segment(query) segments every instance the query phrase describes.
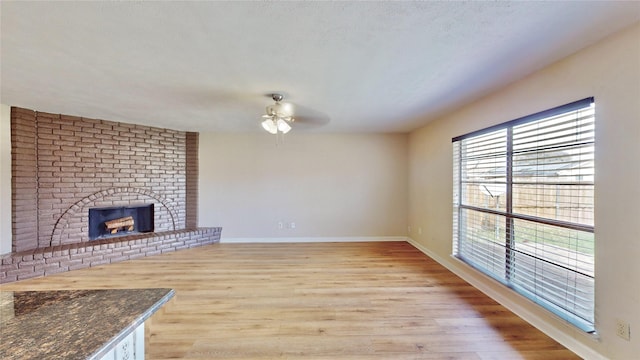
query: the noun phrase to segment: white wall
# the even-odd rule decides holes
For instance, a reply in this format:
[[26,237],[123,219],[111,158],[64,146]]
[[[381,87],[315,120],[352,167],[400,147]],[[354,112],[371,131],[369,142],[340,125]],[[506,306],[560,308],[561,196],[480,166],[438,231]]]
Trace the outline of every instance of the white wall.
[[[409,135],[409,224],[415,229],[420,225],[423,229],[421,236],[414,230],[410,235],[416,245],[454,271],[578,353],[586,358],[634,359],[640,354],[640,198],[640,23],[632,27],[544,69],[485,98],[433,122]],[[452,137],[587,97],[594,96],[596,104],[596,183],[595,191],[596,279],[596,327],[599,339],[583,333],[483,276],[451,257],[452,233]],[[630,322],[632,334],[631,342],[615,336],[615,318]]]
[[[284,137],[284,143],[276,147],[276,137],[267,133],[241,134],[201,133],[199,153],[199,226],[223,226],[222,239],[248,240],[315,237],[314,238],[383,237],[406,236],[407,204],[407,135],[385,134],[296,134],[295,129]],[[291,221],[296,223],[295,229],[286,228]],[[278,229],[278,222],[284,222],[284,229]]]
[[10,253],[12,248],[11,211],[11,145],[10,122],[10,106],[2,104],[0,104],[0,254]]

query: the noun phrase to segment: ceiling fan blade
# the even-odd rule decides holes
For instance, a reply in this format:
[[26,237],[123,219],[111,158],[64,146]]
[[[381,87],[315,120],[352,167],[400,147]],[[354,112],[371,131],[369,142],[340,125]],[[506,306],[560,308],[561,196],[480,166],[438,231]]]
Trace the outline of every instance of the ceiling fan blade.
[[315,128],[323,126],[330,122],[329,116],[325,113],[306,107],[298,105],[296,108],[295,121],[294,123],[296,128]]

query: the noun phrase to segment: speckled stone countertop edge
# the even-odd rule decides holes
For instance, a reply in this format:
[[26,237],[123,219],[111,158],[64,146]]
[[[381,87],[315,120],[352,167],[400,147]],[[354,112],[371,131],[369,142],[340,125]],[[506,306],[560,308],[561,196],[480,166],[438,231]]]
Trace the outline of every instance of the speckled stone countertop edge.
[[127,337],[131,333],[140,325],[144,323],[149,318],[163,305],[169,301],[175,294],[175,290],[171,289],[169,292],[143,313],[133,322],[118,333],[118,334],[108,341],[99,349],[87,358],[88,360],[101,359],[105,355],[121,341]]

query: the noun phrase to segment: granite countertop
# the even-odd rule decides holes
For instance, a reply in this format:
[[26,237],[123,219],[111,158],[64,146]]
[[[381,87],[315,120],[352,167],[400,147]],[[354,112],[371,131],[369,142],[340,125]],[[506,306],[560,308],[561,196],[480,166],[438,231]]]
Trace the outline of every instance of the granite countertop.
[[0,291],[0,359],[89,359],[101,357],[147,319],[174,295],[174,289],[148,289],[78,290],[40,291]]

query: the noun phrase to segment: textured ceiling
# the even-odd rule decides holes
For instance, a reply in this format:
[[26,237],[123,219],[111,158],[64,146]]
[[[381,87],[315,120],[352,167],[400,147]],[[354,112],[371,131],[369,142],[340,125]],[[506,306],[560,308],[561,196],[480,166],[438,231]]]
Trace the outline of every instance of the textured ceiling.
[[271,100],[265,94],[282,91],[290,102],[298,105],[299,129],[332,132],[407,132],[442,114],[502,87],[640,20],[640,2],[581,2],[577,1],[521,2],[74,2],[1,2],[1,103],[50,112],[196,131],[261,131],[258,120]]

